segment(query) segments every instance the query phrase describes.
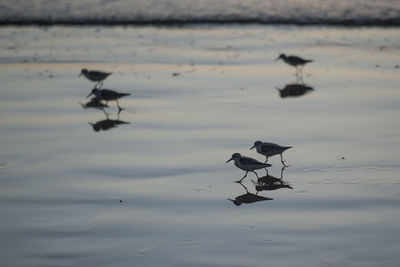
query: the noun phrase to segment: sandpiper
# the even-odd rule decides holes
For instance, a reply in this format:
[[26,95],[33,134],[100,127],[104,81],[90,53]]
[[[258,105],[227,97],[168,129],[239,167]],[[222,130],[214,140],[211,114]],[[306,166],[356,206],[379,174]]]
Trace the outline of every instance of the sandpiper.
[[252,147],[250,149],[256,148],[257,152],[261,154],[266,156],[266,159],[265,164],[268,160],[268,157],[280,154],[281,158],[281,161],[284,166],[287,167],[284,162],[282,157],[282,153],[286,150],[292,147],[290,146],[281,146],[277,144],[264,142],[258,141],[256,141]]
[[232,156],[226,163],[231,162],[229,161],[234,160],[234,162],[235,166],[247,172],[246,173],[240,180],[239,180],[235,182],[239,183],[247,176],[248,172],[254,172],[258,179],[258,176],[255,170],[262,169],[266,168],[271,166],[271,164],[263,163],[249,157],[242,156],[238,153],[234,153]]
[[301,58],[297,56],[291,55],[292,56],[287,56],[284,54],[280,54],[278,58],[274,61],[276,61],[280,59],[285,60],[283,61],[290,65],[296,67],[296,69],[297,73],[302,72],[302,67],[306,64],[310,62],[313,62],[313,60],[309,60]]
[[103,89],[93,88],[91,92],[87,97],[92,96],[90,95],[95,95],[95,97],[99,100],[105,100],[107,105],[108,101],[116,101],[117,103],[117,105],[120,110],[122,109],[119,105],[118,99],[122,97],[130,95],[130,93],[121,93],[111,90],[107,89]]
[[78,75],[80,76],[83,74],[87,79],[94,82],[98,82],[98,85],[102,85],[103,84],[102,81],[106,79],[108,76],[112,74],[110,71],[110,73],[99,71],[94,70],[90,71],[86,69],[82,69],[80,74]]

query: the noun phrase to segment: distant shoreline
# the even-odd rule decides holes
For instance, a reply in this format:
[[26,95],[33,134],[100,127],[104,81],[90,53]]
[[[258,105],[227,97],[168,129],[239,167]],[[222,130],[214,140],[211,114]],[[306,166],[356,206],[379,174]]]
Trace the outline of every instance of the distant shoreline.
[[80,25],[95,26],[173,26],[210,25],[284,25],[307,26],[326,26],[349,27],[400,27],[400,18],[393,19],[355,20],[351,19],[345,20],[314,20],[300,21],[295,19],[291,20],[283,19],[273,19],[267,20],[247,18],[242,19],[234,18],[235,19],[224,18],[220,19],[192,19],[188,20],[182,19],[177,19],[157,20],[151,19],[147,20],[111,19],[102,19],[64,20],[60,19],[56,20],[40,19],[19,19],[0,21],[0,26],[72,26]]

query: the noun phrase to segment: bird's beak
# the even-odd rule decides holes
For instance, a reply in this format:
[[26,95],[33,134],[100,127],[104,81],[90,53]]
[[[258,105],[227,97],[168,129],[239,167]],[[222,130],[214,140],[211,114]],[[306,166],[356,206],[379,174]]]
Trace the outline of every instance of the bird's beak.
[[231,199],[230,199],[226,199],[233,202],[235,201]]
[[87,97],[87,98],[93,94],[93,92],[91,92]]
[[231,158],[227,161],[225,162],[227,163],[229,162],[234,159],[232,158]]
[[274,60],[277,61],[281,58],[279,57],[278,57]]
[[255,145],[254,145],[249,149],[251,150],[255,148]]
[[277,87],[275,87],[279,92],[283,90]]

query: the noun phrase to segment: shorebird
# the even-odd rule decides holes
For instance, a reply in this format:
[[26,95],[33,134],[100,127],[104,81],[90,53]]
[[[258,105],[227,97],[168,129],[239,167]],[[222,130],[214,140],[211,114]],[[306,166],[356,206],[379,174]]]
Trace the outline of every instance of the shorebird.
[[238,153],[234,153],[232,156],[226,163],[231,162],[229,161],[234,160],[234,162],[235,166],[247,172],[246,173],[240,180],[239,180],[235,182],[239,183],[247,176],[248,172],[254,172],[258,179],[258,176],[255,170],[262,169],[266,168],[271,166],[271,164],[263,163],[249,157],[242,156]]
[[103,89],[93,88],[91,92],[87,97],[92,96],[90,95],[95,95],[96,99],[101,100],[105,100],[107,106],[108,101],[116,101],[119,109],[120,110],[122,109],[119,105],[118,99],[122,97],[130,95],[130,93],[121,93],[111,90],[107,89]]
[[111,72],[109,73],[105,72],[97,71],[94,70],[90,71],[86,69],[82,69],[80,74],[79,75],[79,76],[83,75],[89,80],[94,82],[98,82],[97,86],[98,85],[102,85],[103,84],[102,81],[106,79],[108,76],[112,74]]
[[299,73],[299,71],[302,72],[302,67],[306,64],[310,62],[313,62],[313,60],[309,60],[301,58],[297,56],[291,55],[292,56],[287,56],[284,54],[280,54],[278,58],[274,61],[281,59],[288,64],[292,66],[296,67],[296,72]]
[[256,141],[252,147],[250,149],[256,148],[256,149],[258,153],[266,156],[266,159],[265,164],[268,160],[268,157],[280,154],[281,158],[281,161],[284,166],[287,167],[284,162],[282,157],[282,153],[286,150],[292,147],[290,146],[281,146],[277,144],[264,142],[258,141]]

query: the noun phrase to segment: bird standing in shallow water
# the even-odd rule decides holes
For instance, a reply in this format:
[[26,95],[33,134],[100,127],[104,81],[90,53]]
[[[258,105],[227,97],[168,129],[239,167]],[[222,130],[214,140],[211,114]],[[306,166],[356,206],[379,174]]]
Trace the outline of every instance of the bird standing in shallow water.
[[108,76],[112,74],[112,73],[103,72],[99,71],[94,71],[96,70],[89,71],[86,69],[82,69],[80,74],[79,75],[79,76],[83,75],[89,80],[94,82],[98,82],[97,86],[102,85],[103,85],[103,83],[102,81],[106,79]]
[[256,141],[253,146],[250,149],[256,148],[257,152],[261,154],[266,156],[266,159],[265,164],[268,160],[268,157],[280,154],[281,158],[281,161],[284,166],[287,167],[284,162],[282,157],[282,153],[286,150],[293,147],[289,146],[281,146],[277,144],[264,142],[258,141]]
[[229,161],[234,160],[234,162],[235,166],[247,172],[246,173],[240,180],[239,180],[235,182],[239,183],[247,176],[248,172],[252,172],[256,174],[257,178],[259,177],[255,171],[255,170],[262,169],[266,168],[271,166],[271,164],[263,163],[249,157],[242,156],[238,153],[234,153],[232,156],[226,163],[231,162]]
[[292,66],[296,67],[296,72],[297,74],[302,73],[302,67],[306,64],[310,62],[313,62],[313,60],[309,60],[301,58],[300,57],[291,55],[292,56],[287,56],[284,54],[280,54],[280,56],[274,61],[281,59],[288,64]]
[[91,92],[87,97],[92,96],[90,95],[95,95],[96,99],[101,100],[105,100],[107,106],[108,101],[116,101],[118,109],[120,110],[122,109],[119,105],[118,99],[122,97],[130,95],[130,93],[120,93],[112,90],[106,89],[102,89],[94,88]]

